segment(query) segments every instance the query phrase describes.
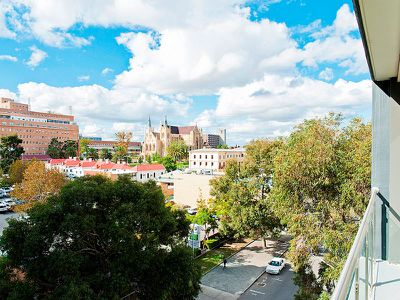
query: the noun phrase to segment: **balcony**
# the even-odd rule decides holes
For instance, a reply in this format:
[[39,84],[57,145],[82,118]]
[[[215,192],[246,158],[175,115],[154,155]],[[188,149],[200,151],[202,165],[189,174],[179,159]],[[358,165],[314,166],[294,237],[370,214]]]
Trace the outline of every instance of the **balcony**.
[[400,218],[396,211],[390,206],[388,201],[383,197],[378,188],[373,188],[370,200],[351,249],[331,299],[335,300],[350,299],[392,299],[396,298],[396,292],[400,292],[400,261],[398,255],[397,236],[400,231]]

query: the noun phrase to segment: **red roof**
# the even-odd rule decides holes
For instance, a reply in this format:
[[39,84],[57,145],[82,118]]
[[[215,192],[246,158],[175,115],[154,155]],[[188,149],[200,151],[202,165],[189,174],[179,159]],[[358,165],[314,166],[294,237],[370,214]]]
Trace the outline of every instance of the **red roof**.
[[[113,147],[119,142],[115,141],[100,141],[90,140],[88,143],[89,145],[94,146],[104,146]],[[129,147],[139,147],[141,146],[141,142],[129,142]]]
[[116,164],[115,164],[111,162],[107,163],[102,163],[97,165],[97,168],[102,169],[117,169],[117,168]]
[[89,168],[93,167],[98,163],[95,161],[81,161],[80,164],[81,167],[85,168]]
[[78,166],[80,164],[80,160],[78,158],[77,160],[73,159],[66,159],[64,163],[67,166]]
[[66,159],[51,159],[50,162],[50,164],[54,165],[59,164],[63,164]]
[[195,126],[171,126],[171,133],[174,134],[190,134],[190,132],[194,130]]
[[165,167],[161,164],[140,164],[142,165],[138,165],[132,168],[134,169],[134,170],[138,172],[148,171],[165,170]]

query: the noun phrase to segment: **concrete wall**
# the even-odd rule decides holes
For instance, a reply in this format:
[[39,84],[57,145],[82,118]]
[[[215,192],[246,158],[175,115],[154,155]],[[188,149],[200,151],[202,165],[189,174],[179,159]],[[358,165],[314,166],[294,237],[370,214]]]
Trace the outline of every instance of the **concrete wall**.
[[174,174],[174,202],[183,206],[185,205],[195,208],[197,205],[197,201],[201,197],[207,201],[210,197],[210,186],[209,181],[217,176],[208,175],[186,174]]

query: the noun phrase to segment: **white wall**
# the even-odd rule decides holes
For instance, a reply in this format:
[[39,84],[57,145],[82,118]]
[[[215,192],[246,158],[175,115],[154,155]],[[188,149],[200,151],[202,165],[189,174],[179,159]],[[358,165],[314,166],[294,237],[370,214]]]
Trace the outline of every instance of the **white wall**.
[[136,173],[136,180],[139,182],[145,182],[151,180],[155,180],[166,172],[165,170],[156,170],[152,171],[141,171]]

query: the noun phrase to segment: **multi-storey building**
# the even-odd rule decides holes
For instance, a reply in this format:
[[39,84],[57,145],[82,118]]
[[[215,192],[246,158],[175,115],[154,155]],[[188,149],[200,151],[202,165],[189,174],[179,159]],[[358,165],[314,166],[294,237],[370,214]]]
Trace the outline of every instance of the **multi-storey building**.
[[152,155],[157,153],[161,156],[165,156],[168,147],[172,141],[177,140],[183,140],[190,150],[198,149],[202,147],[203,143],[202,131],[196,126],[174,126],[168,125],[166,117],[164,122],[160,126],[159,132],[156,132],[151,125],[151,121],[149,117],[148,127],[145,132],[144,145],[143,143],[142,154],[143,156]]
[[234,149],[201,149],[190,151],[189,158],[189,169],[197,171],[210,171],[214,172],[220,171],[224,169],[228,160],[234,159],[241,163],[244,161],[245,154],[245,150],[242,148],[236,148]]
[[[90,147],[99,151],[103,149],[107,149],[111,152],[114,152],[115,147],[118,142],[114,141],[93,140],[91,140],[88,145]],[[130,155],[139,156],[141,153],[142,146],[141,142],[129,142],[128,148],[128,152]]]
[[16,134],[23,140],[22,144],[26,155],[44,155],[52,138],[56,138],[60,141],[73,140],[78,142],[79,136],[79,130],[78,126],[74,121],[74,116],[30,111],[28,104],[18,103],[11,99],[7,98],[0,98],[0,136],[6,136]]
[[218,132],[218,134],[203,134],[203,138],[204,146],[207,147],[212,148],[216,148],[219,146],[227,145],[226,144],[226,129],[220,129]]

